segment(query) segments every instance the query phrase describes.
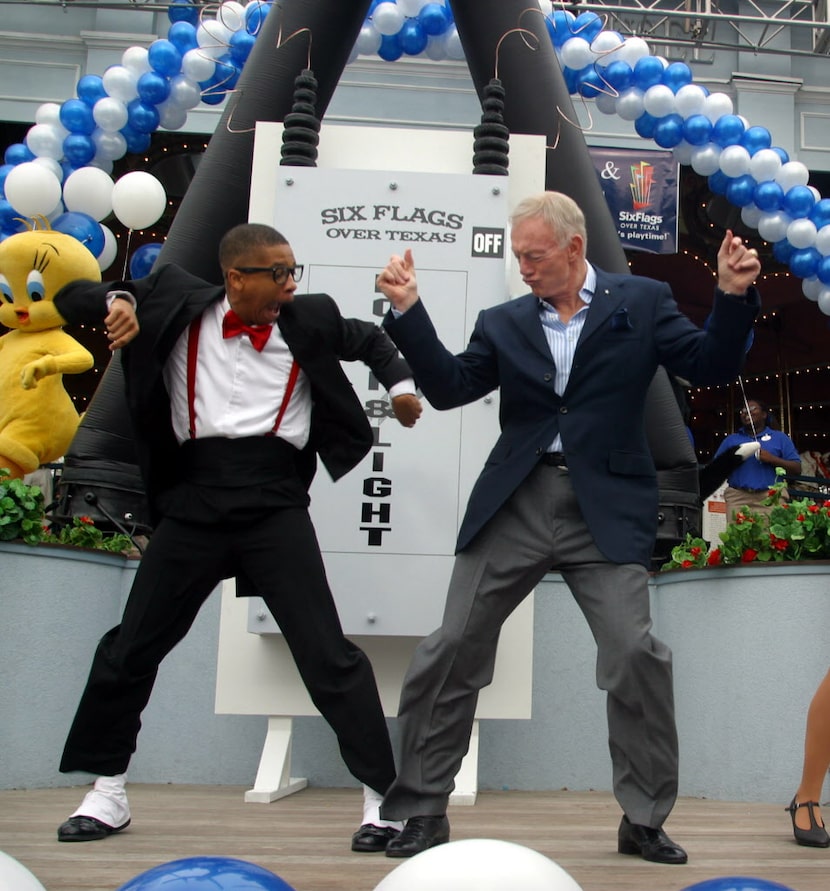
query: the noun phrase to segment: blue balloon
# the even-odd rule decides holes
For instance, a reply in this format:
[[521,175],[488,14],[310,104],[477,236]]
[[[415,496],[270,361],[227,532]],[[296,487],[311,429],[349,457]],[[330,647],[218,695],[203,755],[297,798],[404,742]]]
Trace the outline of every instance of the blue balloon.
[[681,115],[674,113],[665,116],[659,119],[656,124],[653,131],[653,139],[661,148],[672,148],[678,145],[683,139],[683,119]]
[[71,133],[63,140],[63,151],[65,160],[75,168],[86,166],[94,159],[96,151],[96,145],[90,136],[78,133]]
[[692,114],[683,122],[683,132],[685,140],[692,145],[703,145],[710,141],[712,132],[712,124],[708,117],[702,114]]
[[392,62],[400,58],[403,54],[403,50],[399,42],[396,34],[391,35],[382,35],[381,42],[377,52],[380,57],[386,61]]
[[809,215],[809,219],[815,224],[817,229],[819,229],[826,225],[830,224],[830,199],[823,198],[816,203]]
[[779,156],[781,160],[782,164],[788,163],[790,159],[789,154],[783,148],[775,146],[771,146],[772,150],[776,152]]
[[174,77],[181,71],[182,57],[182,51],[169,39],[158,39],[151,44],[148,50],[148,61],[152,69],[159,75],[166,78]]
[[771,137],[770,133],[765,127],[759,126],[751,126],[745,130],[740,142],[748,151],[752,155],[763,149],[771,147]]
[[136,87],[140,101],[147,107],[157,106],[166,100],[170,93],[170,83],[168,78],[153,70],[143,73],[137,80]]
[[730,145],[739,144],[745,130],[745,126],[741,118],[734,114],[730,115],[723,115],[713,124],[712,141],[723,148]]
[[419,22],[416,18],[406,18],[398,34],[400,45],[404,52],[408,55],[416,56],[426,48],[429,38]]
[[703,881],[687,887],[682,891],[794,891],[794,889],[775,882],[763,879],[743,876],[724,876]]
[[773,212],[780,209],[782,205],[784,197],[784,193],[782,187],[776,182],[772,180],[768,180],[760,183],[756,186],[753,201],[759,209],[765,212]]
[[128,125],[120,130],[126,141],[127,151],[131,153],[138,154],[146,151],[149,147],[151,143],[150,133],[140,132]]
[[726,195],[726,190],[730,180],[731,179],[719,170],[708,177],[708,184],[711,191],[716,194],[722,195]]
[[243,67],[256,41],[255,37],[247,32],[248,31],[243,29],[234,33],[229,40],[229,54],[234,63],[238,67]]
[[777,261],[783,264],[787,264],[789,261],[795,250],[789,241],[785,238],[773,243],[773,255]]
[[88,135],[92,134],[96,127],[91,108],[82,99],[68,99],[60,106],[59,119],[64,128],[70,132]]
[[5,198],[0,200],[0,230],[10,234],[21,230],[24,224],[21,221],[21,215]]
[[248,33],[255,36],[259,33],[267,15],[273,4],[272,2],[264,2],[264,0],[252,0],[245,8],[245,27]]
[[577,72],[577,91],[583,96],[587,98],[594,98],[601,92],[605,91],[605,86],[603,78],[597,70],[595,65],[592,63]]
[[155,106],[146,104],[141,99],[135,99],[127,104],[128,120],[128,125],[133,130],[140,133],[150,134],[158,128],[159,124],[159,113]]
[[564,80],[570,95],[573,95],[577,93],[579,89],[579,71],[566,67],[565,66],[562,70]]
[[633,71],[633,82],[635,86],[644,91],[650,87],[661,83],[664,69],[662,63],[659,58],[649,55],[641,58],[636,62]]
[[173,861],[159,865],[139,874],[121,886],[117,891],[236,891],[243,888],[247,891],[295,891],[292,887],[277,875],[253,863],[233,858],[214,856],[196,856]]
[[810,189],[807,186],[797,185],[792,187],[785,193],[782,204],[782,208],[793,218],[798,218],[807,217],[812,210],[815,204],[815,197]]
[[210,82],[226,91],[234,89],[241,73],[240,69],[235,65],[229,52],[219,56],[216,62],[215,70]]
[[822,258],[819,262],[816,271],[816,275],[821,282],[826,285],[830,285],[830,257],[826,256],[822,256]]
[[603,26],[603,22],[599,15],[593,12],[584,12],[576,17],[571,26],[572,34],[584,39],[590,43],[600,32]]
[[171,4],[168,7],[168,17],[171,23],[176,23],[182,21],[188,22],[195,27],[199,23],[200,6],[196,6],[189,0],[171,0]]
[[610,87],[621,93],[632,85],[633,81],[633,71],[630,65],[626,62],[617,60],[604,67],[599,66],[603,77]]
[[432,36],[436,36],[445,33],[449,28],[451,21],[449,13],[446,7],[440,3],[432,2],[424,5],[418,15],[418,20],[426,34]]
[[634,126],[637,133],[644,138],[650,138],[653,136],[655,127],[657,123],[658,119],[646,112],[636,119]]
[[161,243],[147,243],[138,247],[131,256],[129,264],[130,279],[136,279],[144,277],[150,273],[160,253],[163,246]]
[[168,29],[167,39],[172,43],[182,56],[188,51],[198,47],[198,43],[196,35],[196,28],[190,22],[184,21],[177,21]]
[[3,164],[0,168],[0,198],[5,198],[4,186],[6,178],[9,172],[14,169],[15,165],[9,164]]
[[555,47],[561,47],[564,42],[574,36],[572,28],[575,17],[572,13],[566,10],[555,10],[551,16],[547,17],[546,22],[551,39]]
[[4,155],[4,161],[8,164],[15,165],[33,160],[37,156],[23,143],[15,143],[6,148]]
[[102,77],[98,75],[86,75],[80,78],[76,87],[77,96],[89,106],[93,107],[98,100],[108,95],[103,85]]
[[668,65],[663,72],[662,79],[663,83],[671,88],[675,94],[683,86],[693,83],[693,75],[691,70],[687,64],[682,62],[675,62]]
[[85,213],[79,212],[66,212],[56,217],[52,222],[52,229],[74,237],[88,248],[95,257],[99,256],[105,245],[105,237],[101,225],[92,217]]
[[793,274],[802,279],[814,277],[815,276],[822,254],[813,246],[801,249],[793,249],[788,260],[789,267]]
[[211,81],[200,82],[199,86],[201,90],[201,102],[208,105],[216,105],[220,104],[225,100],[227,93],[225,90],[220,88]]
[[757,184],[754,178],[750,174],[745,174],[738,177],[731,178],[727,186],[725,194],[730,203],[738,207],[744,207],[753,203],[754,192]]

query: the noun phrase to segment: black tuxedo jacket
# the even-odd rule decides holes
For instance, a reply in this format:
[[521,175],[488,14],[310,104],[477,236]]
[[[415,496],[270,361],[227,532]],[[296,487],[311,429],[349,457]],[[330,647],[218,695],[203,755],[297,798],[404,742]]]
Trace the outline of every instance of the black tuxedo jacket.
[[[141,332],[121,353],[127,401],[134,430],[137,454],[154,520],[158,521],[158,494],[179,482],[176,473],[178,445],[171,424],[169,399],[163,379],[163,367],[177,339],[194,318],[225,295],[225,289],[208,283],[173,264],[166,264],[144,278],[132,281],[100,283],[83,280],[70,283],[55,296],[55,306],[68,323],[99,322],[107,315],[106,294],[113,290],[127,290],[135,297]],[[333,299],[324,294],[296,295],[294,302],[282,306],[277,323],[293,355],[310,380],[313,403],[310,438],[299,467],[307,485],[314,474],[315,454],[320,457],[333,479],[337,479],[357,464],[372,446],[372,432],[363,408],[339,362],[363,360],[386,389],[413,374],[381,327],[356,319],[343,319]]]
[[761,304],[753,288],[746,301],[717,293],[708,329],[703,332],[680,312],[667,285],[643,277],[597,272],[597,286],[575,354],[567,387],[561,397],[554,392],[555,365],[541,325],[538,299],[529,294],[480,312],[466,351],[454,356],[440,342],[421,300],[397,319],[389,312],[383,324],[414,370],[416,380],[430,404],[442,410],[470,403],[499,387],[501,433],[473,489],[459,533],[457,549],[463,549],[533,469],[558,432],[562,436],[573,486],[583,515],[600,550],[610,561],[649,565],[657,532],[658,492],[655,467],[647,441],[644,418],[646,392],[659,364],[698,385],[724,384],[734,379],[740,371],[748,333]]

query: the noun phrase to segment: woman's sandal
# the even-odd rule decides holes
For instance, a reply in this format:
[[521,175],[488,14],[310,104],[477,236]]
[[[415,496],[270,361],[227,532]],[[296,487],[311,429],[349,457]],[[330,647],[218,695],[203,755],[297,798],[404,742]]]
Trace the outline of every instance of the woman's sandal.
[[[820,806],[817,801],[810,801],[798,803],[795,797],[785,810],[789,812],[791,816],[795,841],[800,845],[805,846],[825,848],[830,846],[830,838],[823,824],[817,821],[814,809]],[[796,813],[799,808],[807,808],[811,825],[809,829],[804,829],[797,826],[795,820]]]

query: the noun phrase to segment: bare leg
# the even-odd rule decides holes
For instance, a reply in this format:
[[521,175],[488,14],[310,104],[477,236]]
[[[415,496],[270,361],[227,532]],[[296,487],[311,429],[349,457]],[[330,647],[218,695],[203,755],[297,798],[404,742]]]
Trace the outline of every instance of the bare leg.
[[[797,802],[820,801],[824,782],[830,763],[830,672],[828,672],[816,691],[809,706],[806,727],[802,779],[796,795]],[[802,808],[797,811],[795,818],[797,826],[804,829],[810,829],[809,814],[806,808]],[[816,820],[821,819],[816,811]]]

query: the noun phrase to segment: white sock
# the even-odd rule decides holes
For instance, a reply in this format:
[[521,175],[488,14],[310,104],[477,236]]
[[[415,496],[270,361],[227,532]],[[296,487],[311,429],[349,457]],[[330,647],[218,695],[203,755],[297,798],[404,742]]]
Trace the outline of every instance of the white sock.
[[126,773],[113,776],[102,776],[97,778],[91,791],[86,794],[79,807],[69,817],[81,816],[92,817],[112,828],[122,827],[130,818],[130,811],[125,789],[126,779]]
[[363,817],[362,824],[371,824],[380,827],[390,827],[399,831],[403,828],[403,823],[398,821],[389,821],[381,819],[379,812],[380,805],[383,799],[382,795],[364,784],[363,788],[364,792],[364,796]]

